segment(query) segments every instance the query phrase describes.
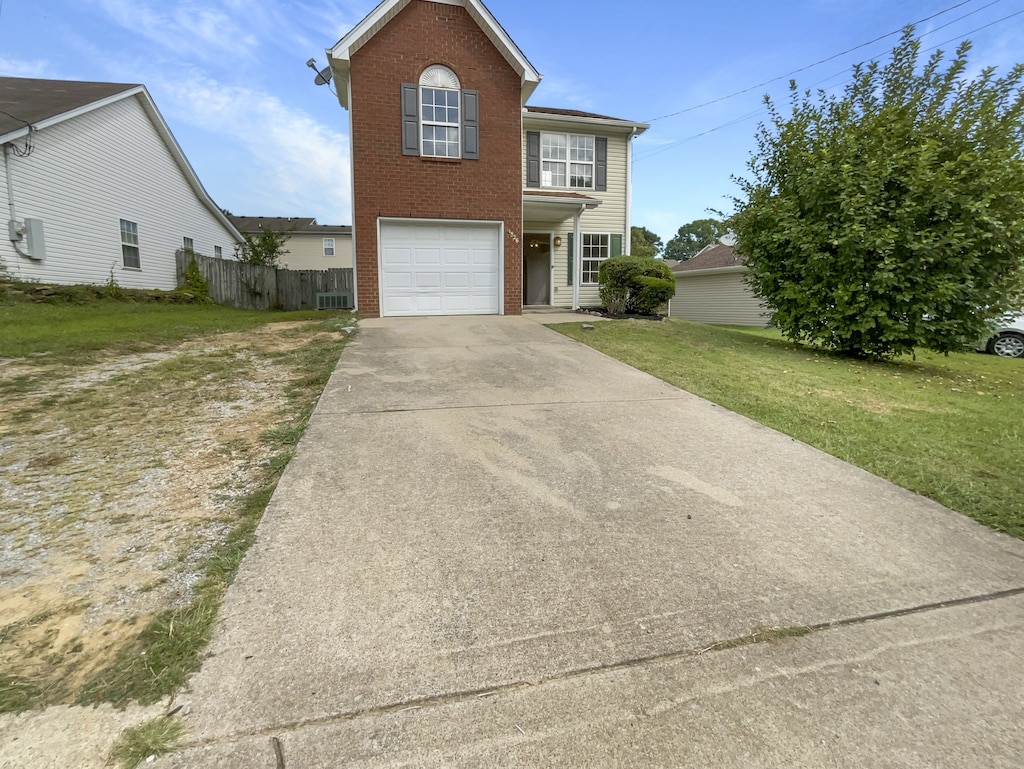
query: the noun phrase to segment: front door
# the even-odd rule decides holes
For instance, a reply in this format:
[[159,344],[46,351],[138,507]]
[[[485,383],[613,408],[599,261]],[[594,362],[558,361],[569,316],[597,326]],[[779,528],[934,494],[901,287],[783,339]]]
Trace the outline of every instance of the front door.
[[551,304],[551,249],[550,234],[546,233],[539,234],[526,234],[523,240],[524,244],[524,267],[523,271],[524,279],[524,304],[534,306],[540,305],[547,306]]

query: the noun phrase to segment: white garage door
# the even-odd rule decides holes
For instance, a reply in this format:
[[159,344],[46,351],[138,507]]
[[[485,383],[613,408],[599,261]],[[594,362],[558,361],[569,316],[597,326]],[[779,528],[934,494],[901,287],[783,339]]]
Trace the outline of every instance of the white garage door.
[[499,225],[381,222],[381,314],[385,316],[496,314],[500,313],[500,230]]

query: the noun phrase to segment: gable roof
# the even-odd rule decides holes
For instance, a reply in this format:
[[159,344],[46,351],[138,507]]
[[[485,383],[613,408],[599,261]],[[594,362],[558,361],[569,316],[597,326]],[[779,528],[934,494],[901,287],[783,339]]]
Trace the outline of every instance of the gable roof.
[[311,217],[246,217],[232,215],[228,217],[240,232],[249,233],[257,232],[262,229],[267,229],[278,232],[285,232],[293,234],[340,235],[351,234],[352,229],[350,225],[324,225],[317,223],[316,219]]
[[[350,57],[378,32],[411,2],[418,2],[422,0],[383,0],[370,14],[357,24],[334,46],[326,51],[328,62],[335,80],[338,100],[348,110],[348,93]],[[525,103],[540,82],[541,76],[483,3],[479,0],[439,0],[448,4],[462,6],[487,36],[521,79],[522,102]]]
[[688,272],[700,270],[718,269],[742,267],[744,263],[744,258],[735,252],[734,247],[719,243],[706,248],[693,257],[672,268],[675,273]]
[[240,235],[233,225],[210,197],[180,147],[144,85],[0,77],[0,144],[17,140],[39,131],[127,98],[137,99],[183,175],[197,197],[234,238],[240,239]]
[[0,141],[8,141],[28,132],[28,125],[39,128],[52,119],[84,107],[119,96],[132,89],[141,89],[142,85],[98,82],[81,82],[8,77],[0,77]]

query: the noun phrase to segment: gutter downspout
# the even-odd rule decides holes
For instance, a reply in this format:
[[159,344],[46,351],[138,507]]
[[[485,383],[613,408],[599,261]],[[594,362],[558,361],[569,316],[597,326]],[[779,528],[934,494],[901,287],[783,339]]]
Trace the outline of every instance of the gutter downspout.
[[359,312],[357,244],[357,238],[355,218],[354,144],[353,137],[353,128],[354,122],[352,110],[352,95],[351,76],[348,76],[346,85],[348,96],[350,160],[350,187],[352,222],[351,245],[352,253],[353,287],[353,312]]
[[580,229],[580,218],[586,209],[586,204],[580,206],[579,212],[574,215],[573,259],[573,288],[572,307],[573,311],[579,310],[579,298],[581,259],[581,253],[582,249]]
[[627,142],[626,175],[626,193],[624,247],[624,252],[626,256],[631,255],[631,222],[632,200],[632,186],[633,140],[637,134],[637,129],[634,127]]

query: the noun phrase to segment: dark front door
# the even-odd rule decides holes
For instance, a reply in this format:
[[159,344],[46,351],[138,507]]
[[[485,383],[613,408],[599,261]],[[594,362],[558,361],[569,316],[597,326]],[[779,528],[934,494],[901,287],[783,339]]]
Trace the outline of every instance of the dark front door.
[[524,305],[551,305],[551,255],[550,234],[545,234],[526,234],[524,238]]

